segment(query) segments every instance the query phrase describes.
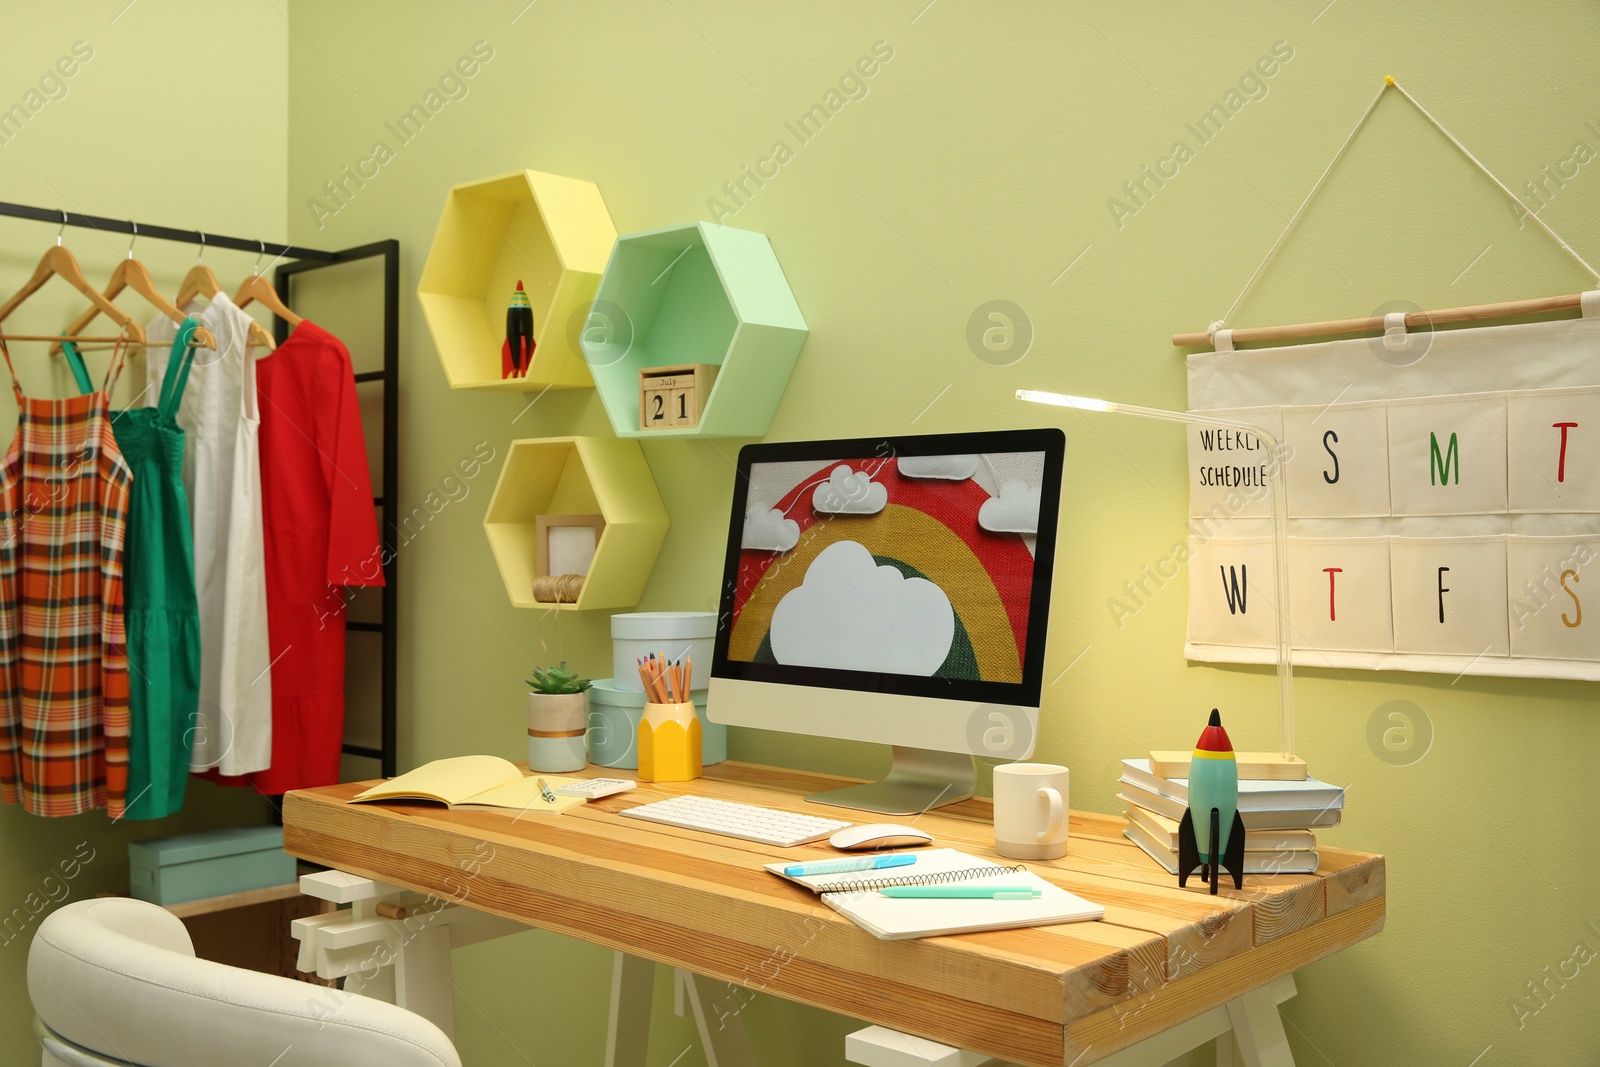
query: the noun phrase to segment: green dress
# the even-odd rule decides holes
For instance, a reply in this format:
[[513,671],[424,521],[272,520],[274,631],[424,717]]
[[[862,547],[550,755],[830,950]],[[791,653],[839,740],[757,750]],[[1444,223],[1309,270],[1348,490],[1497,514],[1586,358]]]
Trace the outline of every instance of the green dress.
[[[198,710],[201,647],[190,510],[182,476],[185,434],[175,418],[193,359],[192,335],[200,324],[190,317],[184,321],[173,342],[168,367],[178,371],[164,376],[158,405],[112,413],[113,434],[133,477],[127,516],[123,587],[129,668],[130,746],[126,819],[152,819],[175,813],[182,807]],[[80,387],[89,391],[89,379],[80,356],[68,342],[62,344]]]

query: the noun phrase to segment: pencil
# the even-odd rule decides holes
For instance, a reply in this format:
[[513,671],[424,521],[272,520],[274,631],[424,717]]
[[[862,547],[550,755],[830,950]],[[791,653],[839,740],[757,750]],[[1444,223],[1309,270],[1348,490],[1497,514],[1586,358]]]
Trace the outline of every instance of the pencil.
[[653,703],[668,703],[664,682],[661,676],[661,663],[655,653],[651,653],[647,659],[648,681],[647,690]]
[[637,660],[639,674],[644,692],[650,700],[658,702],[658,686],[654,673],[652,660],[645,656],[639,656]]

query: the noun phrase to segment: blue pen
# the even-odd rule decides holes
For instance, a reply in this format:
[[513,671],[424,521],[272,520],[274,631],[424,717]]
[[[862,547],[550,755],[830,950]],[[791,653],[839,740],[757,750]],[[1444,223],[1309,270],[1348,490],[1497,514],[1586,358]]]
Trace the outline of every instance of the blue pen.
[[893,854],[870,858],[866,858],[823,861],[814,863],[789,865],[783,869],[784,875],[790,877],[800,877],[871,870],[909,865],[915,863],[917,857],[912,854]]
[[998,885],[976,886],[942,885],[911,885],[884,887],[878,890],[883,896],[906,898],[1025,900],[1038,899],[1042,894],[1041,890],[1027,885]]

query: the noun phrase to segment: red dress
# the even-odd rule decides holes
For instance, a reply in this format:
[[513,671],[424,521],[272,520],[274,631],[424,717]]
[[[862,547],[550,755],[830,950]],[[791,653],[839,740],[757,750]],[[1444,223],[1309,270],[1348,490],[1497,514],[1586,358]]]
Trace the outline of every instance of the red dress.
[[272,764],[266,771],[224,782],[247,783],[267,795],[338,782],[344,717],[345,639],[345,586],[383,586],[382,554],[350,355],[339,339],[309,321],[302,321],[283,344],[257,364],[264,553],[272,691]]

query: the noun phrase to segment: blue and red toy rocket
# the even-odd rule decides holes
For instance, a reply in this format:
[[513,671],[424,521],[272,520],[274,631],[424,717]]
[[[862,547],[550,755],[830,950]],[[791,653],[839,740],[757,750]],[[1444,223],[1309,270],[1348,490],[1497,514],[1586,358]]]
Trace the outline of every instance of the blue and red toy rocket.
[[502,379],[526,377],[535,348],[533,311],[520,279],[507,310],[506,323],[506,337],[502,350]]
[[1188,785],[1189,806],[1180,823],[1178,849],[1178,875],[1180,887],[1185,885],[1187,877],[1198,865],[1202,880],[1210,883],[1210,893],[1216,894],[1224,866],[1232,874],[1236,889],[1242,889],[1245,842],[1245,830],[1238,809],[1238,768],[1232,744],[1221,724],[1218,710],[1213,708],[1208,724],[1197,742],[1191,763]]

